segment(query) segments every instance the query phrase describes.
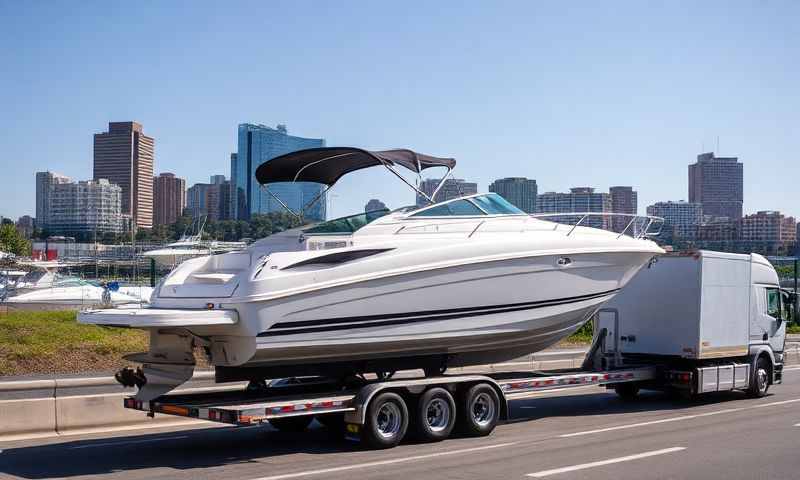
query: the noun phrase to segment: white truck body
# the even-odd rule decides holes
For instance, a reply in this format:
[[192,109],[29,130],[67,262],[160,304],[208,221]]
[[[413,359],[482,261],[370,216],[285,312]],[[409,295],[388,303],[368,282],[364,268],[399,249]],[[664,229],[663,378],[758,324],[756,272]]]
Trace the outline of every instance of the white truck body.
[[689,255],[665,255],[648,268],[641,270],[620,293],[608,303],[599,316],[600,326],[607,328],[617,350],[623,354],[639,354],[673,356],[698,360],[721,358],[742,357],[750,354],[753,347],[769,346],[773,352],[783,352],[786,322],[781,319],[783,300],[776,271],[765,258],[756,254],[734,254],[706,251],[700,251]]

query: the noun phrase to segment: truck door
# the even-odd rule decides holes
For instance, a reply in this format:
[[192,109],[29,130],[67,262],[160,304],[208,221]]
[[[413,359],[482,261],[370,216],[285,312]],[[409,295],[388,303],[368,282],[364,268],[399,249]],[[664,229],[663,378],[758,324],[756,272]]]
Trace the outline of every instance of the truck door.
[[774,352],[782,352],[784,349],[786,324],[787,324],[789,311],[785,302],[784,293],[778,287],[765,287],[766,301],[766,312],[769,323],[767,329],[769,336],[769,343]]

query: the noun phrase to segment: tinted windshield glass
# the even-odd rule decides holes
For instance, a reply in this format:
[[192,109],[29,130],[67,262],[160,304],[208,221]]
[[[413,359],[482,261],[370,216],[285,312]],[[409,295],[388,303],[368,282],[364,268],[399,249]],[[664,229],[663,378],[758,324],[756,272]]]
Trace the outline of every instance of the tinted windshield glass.
[[499,195],[495,194],[484,195],[471,198],[478,205],[489,214],[509,215],[524,215],[525,213]]
[[415,217],[420,216],[467,216],[484,215],[486,214],[473,204],[467,200],[457,200],[445,204],[437,205],[412,215]]
[[305,233],[310,234],[339,233],[352,233],[378,218],[390,213],[388,209],[382,209],[331,220],[318,224],[306,230]]

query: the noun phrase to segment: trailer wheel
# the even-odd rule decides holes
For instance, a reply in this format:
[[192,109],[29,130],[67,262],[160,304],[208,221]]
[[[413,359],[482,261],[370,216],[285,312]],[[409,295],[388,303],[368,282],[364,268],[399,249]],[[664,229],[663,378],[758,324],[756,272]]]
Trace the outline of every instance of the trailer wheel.
[[309,425],[313,419],[313,416],[309,415],[302,415],[304,416],[299,416],[268,419],[269,423],[278,430],[284,432],[297,432],[304,431]]
[[500,401],[497,392],[488,384],[482,382],[471,387],[463,396],[462,408],[460,408],[460,425],[464,434],[471,436],[485,436],[490,434],[494,429],[499,421],[500,411]]
[[627,401],[637,400],[640,388],[638,384],[634,382],[626,382],[615,385],[614,389],[616,393],[622,400]]
[[385,392],[376,396],[368,405],[365,425],[363,427],[363,441],[372,448],[390,448],[399,444],[405,436],[408,426],[409,418],[407,405],[400,395],[390,392]]
[[748,396],[755,398],[759,398],[765,396],[769,388],[769,382],[770,362],[763,356],[759,356],[753,363],[753,365],[750,382],[747,392]]
[[455,402],[452,396],[445,388],[435,387],[426,391],[420,396],[414,417],[414,423],[417,432],[421,438],[426,441],[440,441],[446,439],[451,433],[456,421],[456,407]]

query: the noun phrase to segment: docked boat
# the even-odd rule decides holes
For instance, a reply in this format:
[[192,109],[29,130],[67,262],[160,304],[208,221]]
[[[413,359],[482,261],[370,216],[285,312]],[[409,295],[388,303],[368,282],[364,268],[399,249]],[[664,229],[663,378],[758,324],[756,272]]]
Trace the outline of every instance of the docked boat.
[[[142,370],[128,373],[127,382],[139,385],[138,399],[154,399],[190,378],[194,367],[193,347],[203,347],[220,381],[265,379],[301,375],[341,376],[371,372],[381,374],[404,369],[423,369],[429,376],[450,367],[500,362],[543,349],[572,334],[641,269],[664,251],[647,238],[650,225],[659,219],[630,216],[630,235],[583,226],[590,214],[581,214],[572,226],[529,216],[495,194],[478,194],[436,203],[436,195],[455,164],[455,160],[424,155],[407,150],[372,152],[354,148],[319,148],[290,153],[259,166],[257,178],[268,190],[274,182],[309,181],[332,186],[343,174],[369,167],[384,167],[426,199],[431,205],[363,213],[279,233],[258,241],[241,251],[186,260],[158,285],[149,308],[84,311],[79,316],[80,322],[141,328],[151,330],[151,351],[128,357],[145,365]],[[401,167],[417,174],[432,167],[443,167],[448,171],[431,196],[421,191],[399,173]]]
[[79,283],[71,282],[70,286],[55,286],[37,289],[14,295],[5,299],[4,303],[9,309],[16,310],[74,310],[99,306],[138,305],[146,303],[152,290],[148,287],[130,287],[125,291],[108,291],[103,287],[86,282]]
[[152,259],[160,266],[173,268],[187,259],[194,258],[240,250],[246,247],[245,242],[226,242],[201,240],[201,234],[189,237],[184,237],[177,241],[160,248],[147,251],[141,254],[141,256]]

